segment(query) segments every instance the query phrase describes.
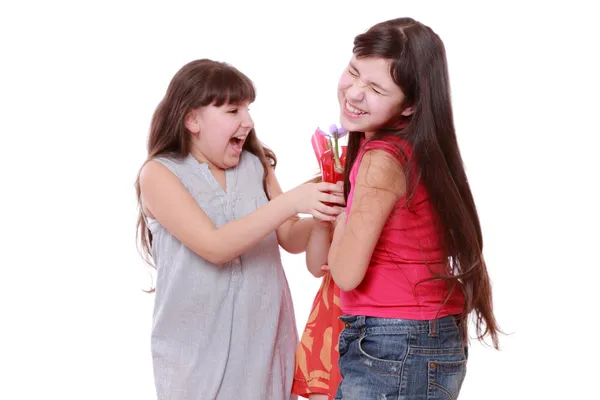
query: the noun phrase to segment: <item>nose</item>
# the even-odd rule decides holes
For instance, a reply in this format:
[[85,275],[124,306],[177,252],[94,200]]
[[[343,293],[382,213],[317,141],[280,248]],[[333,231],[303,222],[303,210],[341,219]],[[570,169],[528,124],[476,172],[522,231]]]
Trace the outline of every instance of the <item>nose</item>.
[[254,127],[254,123],[248,111],[246,110],[243,114],[242,119],[241,126],[249,130],[253,128]]
[[365,86],[363,82],[359,79],[354,79],[351,86],[346,90],[346,95],[348,99],[353,102],[359,102],[363,100],[365,93]]

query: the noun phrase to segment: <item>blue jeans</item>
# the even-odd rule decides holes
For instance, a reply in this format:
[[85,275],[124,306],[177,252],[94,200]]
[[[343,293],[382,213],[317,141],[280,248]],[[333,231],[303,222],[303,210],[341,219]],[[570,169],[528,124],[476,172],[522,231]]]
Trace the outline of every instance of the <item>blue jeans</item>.
[[461,331],[454,316],[448,316],[432,321],[393,319],[346,315],[339,318],[345,325],[339,340],[339,365],[342,378],[335,400],[442,400],[457,399],[466,373],[467,349],[464,345]]

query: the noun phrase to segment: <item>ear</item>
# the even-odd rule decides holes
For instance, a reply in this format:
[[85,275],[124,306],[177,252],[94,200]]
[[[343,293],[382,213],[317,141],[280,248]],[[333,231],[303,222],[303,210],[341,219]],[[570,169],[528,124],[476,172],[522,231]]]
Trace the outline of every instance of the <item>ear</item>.
[[185,119],[185,126],[189,132],[191,132],[193,135],[198,136],[200,132],[200,119],[199,110],[197,109],[189,112]]
[[406,108],[401,112],[401,115],[407,117],[413,114],[414,110],[415,109],[411,106],[410,106]]

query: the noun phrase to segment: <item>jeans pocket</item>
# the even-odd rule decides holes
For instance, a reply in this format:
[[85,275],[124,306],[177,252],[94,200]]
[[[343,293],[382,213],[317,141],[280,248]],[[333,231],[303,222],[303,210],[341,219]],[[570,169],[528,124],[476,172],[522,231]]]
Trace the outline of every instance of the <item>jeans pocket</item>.
[[376,372],[387,375],[400,376],[402,372],[402,367],[407,355],[407,340],[406,335],[396,334],[397,335],[385,334],[367,334],[358,340],[358,349],[362,364]]
[[466,374],[467,359],[456,361],[438,361],[432,360],[428,362],[428,393],[427,400],[452,400],[457,399]]

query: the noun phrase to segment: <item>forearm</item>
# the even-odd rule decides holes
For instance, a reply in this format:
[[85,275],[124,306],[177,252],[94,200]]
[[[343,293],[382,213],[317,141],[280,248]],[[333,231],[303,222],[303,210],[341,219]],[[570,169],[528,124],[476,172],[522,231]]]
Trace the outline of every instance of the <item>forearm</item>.
[[282,231],[278,231],[279,244],[288,252],[294,254],[300,253],[306,250],[315,222],[313,218],[295,218],[286,223],[287,226],[280,228]]
[[378,233],[372,232],[367,232],[368,228],[362,222],[359,230],[351,223],[346,224],[338,223],[334,233],[330,250],[328,256],[328,266],[335,283],[342,291],[350,291],[357,287],[362,281],[368,268],[376,241],[368,242],[365,236],[371,234],[378,237]]
[[227,262],[240,255],[256,245],[267,236],[273,232],[287,220],[297,213],[287,195],[281,195],[271,201],[245,217],[229,222],[216,230],[211,240],[208,260],[216,264],[222,264]]
[[318,222],[315,223],[310,236],[306,252],[306,261],[308,270],[316,277],[324,276],[325,272],[321,270],[321,266],[327,264],[331,241],[331,231],[330,224],[326,224]]
[[340,223],[334,231],[333,237],[330,244],[327,256],[327,263],[329,267],[331,273],[335,282],[335,277],[339,275],[340,269],[337,264],[338,254],[343,234],[344,227]]

